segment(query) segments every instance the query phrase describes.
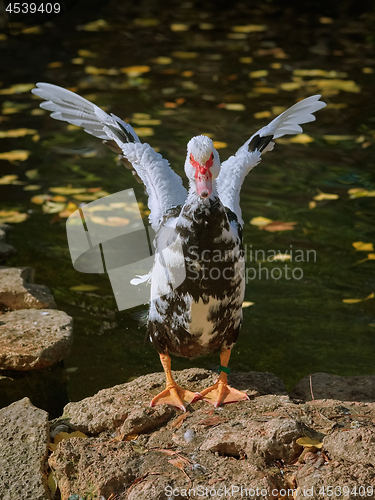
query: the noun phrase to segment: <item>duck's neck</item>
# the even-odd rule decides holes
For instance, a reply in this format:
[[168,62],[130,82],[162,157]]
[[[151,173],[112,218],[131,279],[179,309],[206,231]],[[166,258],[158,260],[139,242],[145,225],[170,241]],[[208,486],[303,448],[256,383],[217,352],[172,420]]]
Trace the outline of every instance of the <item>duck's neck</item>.
[[212,193],[207,198],[203,198],[198,195],[196,186],[195,181],[190,181],[188,195],[185,203],[191,206],[202,207],[202,208],[206,207],[210,207],[215,199],[219,199],[219,197],[216,185],[216,180],[214,180],[212,184]]

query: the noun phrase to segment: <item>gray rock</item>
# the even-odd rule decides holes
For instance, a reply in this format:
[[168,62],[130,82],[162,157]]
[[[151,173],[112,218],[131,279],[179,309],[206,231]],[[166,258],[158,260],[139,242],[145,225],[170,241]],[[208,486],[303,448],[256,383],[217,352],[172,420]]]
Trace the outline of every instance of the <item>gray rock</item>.
[[72,318],[64,312],[51,309],[32,309],[9,312],[0,316],[0,370],[25,370],[38,369],[52,365],[69,355],[72,339]]
[[[78,402],[69,403],[65,408],[63,418],[69,418],[70,423],[78,430],[95,434],[105,431],[112,431],[123,424],[129,416],[133,415],[134,405],[139,409],[149,409],[149,404],[152,398],[165,387],[165,377],[163,372],[140,377],[131,382],[100,391],[94,396]],[[247,393],[252,397],[260,396],[268,391],[285,394],[285,386],[274,374],[251,372],[249,373],[234,373],[230,375],[229,382],[235,387]],[[198,392],[211,385],[216,381],[218,375],[210,371],[202,369],[188,369],[174,374],[178,384],[194,392]],[[145,411],[144,419],[133,426],[124,424],[124,432],[131,434],[139,431],[139,426],[148,425],[149,414]],[[170,412],[164,413],[162,419],[166,421],[174,415]]]
[[4,261],[12,256],[16,253],[16,249],[12,246],[0,240],[0,262],[4,262]]
[[48,413],[33,406],[27,397],[14,403],[0,411],[0,494],[1,500],[29,499],[36,500],[49,500],[45,469],[47,459],[49,438]]
[[31,268],[15,268],[2,266],[0,269],[0,309],[16,310],[33,308],[40,309],[46,308],[51,309],[56,307],[53,297],[46,286],[33,284],[34,276],[34,270]]
[[373,428],[363,427],[355,429],[338,430],[325,437],[323,443],[330,457],[335,460],[344,460],[351,464],[356,464],[360,463],[366,466],[369,464],[373,467],[375,467],[375,433]]
[[[339,376],[321,372],[311,374],[312,389],[315,400],[324,399],[333,399],[343,401],[352,401],[373,402],[375,399],[375,375],[361,376]],[[310,376],[306,376],[294,386],[290,394],[291,397],[308,401],[312,400],[310,385]]]

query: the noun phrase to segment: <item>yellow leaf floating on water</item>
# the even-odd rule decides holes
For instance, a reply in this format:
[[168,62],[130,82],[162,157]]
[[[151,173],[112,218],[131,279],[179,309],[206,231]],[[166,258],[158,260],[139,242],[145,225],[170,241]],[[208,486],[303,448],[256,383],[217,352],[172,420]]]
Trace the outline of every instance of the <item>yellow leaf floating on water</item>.
[[148,127],[135,127],[134,130],[139,137],[145,137],[152,136],[154,135],[154,131],[152,128]]
[[135,76],[137,75],[146,73],[150,71],[150,66],[142,65],[138,66],[133,66],[122,68],[120,69],[121,73],[123,73],[127,74],[131,76]]
[[266,25],[256,25],[251,24],[247,25],[239,26],[234,26],[232,27],[232,31],[239,33],[243,33],[260,32],[267,30],[268,26]]
[[70,287],[70,290],[80,292],[90,292],[99,289],[99,287],[92,285],[81,284],[76,286]]
[[24,191],[34,191],[38,190],[42,188],[42,186],[38,185],[28,185],[23,188]]
[[0,179],[0,185],[8,185],[14,183],[12,182],[18,179],[18,176],[16,175],[6,175],[1,178]]
[[65,209],[63,211],[59,212],[59,217],[63,218],[67,218],[78,209],[78,207],[75,203],[71,202],[69,202]]
[[327,141],[337,142],[344,141],[355,140],[356,138],[356,136],[348,135],[322,135],[323,139]]
[[52,187],[54,188],[49,188],[49,192],[50,191],[57,194],[63,195],[78,194],[85,193],[87,189],[83,188],[61,187]]
[[284,138],[280,138],[276,139],[277,144],[278,143],[285,144],[289,144],[293,143],[298,144],[307,144],[315,141],[314,140],[311,136],[303,133],[288,139]]
[[233,111],[243,111],[247,108],[241,103],[228,103],[224,105],[225,109]]
[[157,119],[144,119],[134,118],[130,120],[131,122],[136,124],[139,125],[151,125],[156,126],[154,125],[159,125],[162,123],[161,120]]
[[316,206],[316,202],[314,201],[310,201],[309,204],[309,208],[310,210],[315,208]]
[[43,205],[42,207],[43,213],[52,214],[60,212],[65,208],[65,204],[63,203],[58,203],[50,201],[47,200]]
[[227,147],[227,143],[218,141],[213,141],[213,146],[214,144],[215,149],[222,149]]
[[280,253],[274,256],[269,260],[273,261],[289,261],[291,259],[291,255],[289,254],[280,254]]
[[19,161],[23,161],[27,160],[31,153],[30,151],[22,150],[14,150],[12,151],[7,152],[3,153],[0,153],[0,160],[3,159],[3,160],[14,161],[18,160]]
[[328,200],[332,200],[337,199],[340,197],[336,194],[324,193],[320,191],[320,193],[312,198],[317,201]]
[[272,221],[272,222],[266,225],[258,227],[260,228],[258,229],[265,230],[271,232],[281,231],[292,230],[296,229],[294,226],[298,223],[296,222],[290,222],[276,221]]
[[362,299],[343,299],[344,304],[345,303],[352,304],[362,302],[371,299],[373,299],[375,296],[375,295],[373,291],[371,294],[366,297]]
[[159,57],[152,59],[151,62],[162,65],[167,65],[172,63],[173,62],[172,58],[163,56],[159,56]]
[[249,73],[249,77],[252,78],[259,78],[266,77],[268,74],[268,70],[259,70],[257,71],[253,71]]
[[178,23],[173,23],[175,24],[171,24],[170,27],[171,30],[177,32],[185,31],[189,30],[190,26],[188,24]]
[[24,128],[20,128],[22,129],[17,129],[5,131],[0,131],[0,138],[13,138],[22,137],[26,135],[32,135],[37,133],[37,130]]
[[269,118],[271,115],[270,111],[261,111],[263,112],[258,112],[253,114],[254,118],[258,119]]
[[97,75],[104,75],[115,76],[120,74],[119,70],[114,68],[97,68],[93,66],[86,66],[84,71],[88,74]]
[[11,86],[11,87],[3,89],[0,89],[0,95],[9,95],[28,92],[33,88],[35,87],[35,84],[31,83],[32,84],[16,84]]
[[0,223],[20,223],[27,219],[29,215],[25,213],[21,213],[17,211],[12,211],[0,210]]
[[78,55],[81,57],[86,57],[93,58],[97,57],[97,54],[91,51],[85,49],[82,49],[78,50]]
[[353,188],[348,190],[348,194],[349,194],[351,199],[363,197],[375,197],[375,191],[369,191],[365,189],[361,188]]
[[79,29],[87,31],[96,31],[109,29],[109,25],[106,20],[100,19],[99,20],[88,23],[84,25],[79,26]]
[[264,226],[274,221],[271,221],[273,220],[260,216],[259,217],[255,217],[250,220],[250,224],[257,226]]
[[240,56],[239,61],[244,64],[249,64],[253,62],[253,58],[251,57],[241,57]]
[[353,242],[352,244],[354,248],[358,251],[374,251],[374,248],[373,243],[367,243],[359,241],[357,242]]
[[49,195],[43,194],[45,195],[37,195],[32,197],[30,201],[35,204],[41,205],[47,200],[51,199],[51,196]]
[[251,306],[254,305],[254,302],[244,301],[242,304],[242,308],[246,308]]
[[311,447],[318,448],[318,449],[322,448],[323,444],[321,441],[307,437],[304,437],[297,439],[296,442],[298,445],[305,447]]

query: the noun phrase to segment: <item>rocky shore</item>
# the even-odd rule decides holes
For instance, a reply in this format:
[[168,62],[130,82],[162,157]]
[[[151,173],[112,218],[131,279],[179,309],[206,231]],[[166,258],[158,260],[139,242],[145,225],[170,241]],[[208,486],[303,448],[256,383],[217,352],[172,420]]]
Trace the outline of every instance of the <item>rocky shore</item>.
[[[375,499],[375,376],[342,377],[318,372],[301,380],[289,394],[281,380],[271,373],[235,373],[229,376],[230,383],[249,395],[249,401],[228,405],[217,409],[201,400],[188,407],[186,413],[166,405],[150,408],[149,402],[164,386],[164,373],[153,373],[102,391],[79,402],[68,403],[59,417],[54,419],[45,411],[36,407],[43,386],[36,384],[33,391],[17,383],[24,374],[31,378],[44,370],[55,370],[61,360],[68,355],[72,340],[72,319],[57,309],[52,296],[46,287],[34,284],[34,274],[32,268],[16,268],[3,265],[0,269],[0,404],[0,500],[153,500],[197,498],[239,498],[298,500],[309,498]],[[177,383],[198,392],[215,381],[217,374],[203,369],[190,369],[175,373]],[[0,228],[0,264],[16,250],[5,242],[5,228]],[[55,392],[60,390],[57,381],[53,388]]]
[[[95,396],[66,405],[62,417],[49,421],[47,412],[34,407],[27,397],[0,410],[0,488],[3,500],[23,498],[35,500],[109,500],[160,500],[168,498],[232,498],[281,499],[328,498],[333,490],[336,498],[355,499],[359,497],[374,499],[375,471],[375,405],[372,401],[375,384],[375,376],[360,377],[371,391],[360,401],[353,401],[352,393],[354,384],[358,384],[358,377],[339,377],[321,373],[312,375],[312,388],[316,378],[322,385],[321,399],[297,399],[287,393],[281,380],[269,373],[252,372],[232,374],[231,383],[249,394],[250,400],[216,409],[202,401],[192,404],[186,413],[166,405],[150,409],[149,400],[164,386],[164,375],[160,373],[145,375],[131,382],[100,391]],[[175,373],[178,383],[197,392],[211,384],[217,375],[204,369],[190,369]],[[335,393],[344,396],[340,399],[329,399],[324,396]],[[305,382],[301,381],[292,392],[298,391]]]

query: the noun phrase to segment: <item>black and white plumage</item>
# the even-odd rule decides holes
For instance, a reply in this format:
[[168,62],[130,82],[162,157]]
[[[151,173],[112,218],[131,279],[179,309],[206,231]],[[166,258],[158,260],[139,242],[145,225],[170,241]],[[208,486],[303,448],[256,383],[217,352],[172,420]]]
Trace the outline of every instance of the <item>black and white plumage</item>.
[[[274,148],[273,140],[286,134],[294,134],[302,132],[300,125],[315,120],[313,113],[326,106],[319,99],[321,95],[315,95],[297,103],[257,132],[232,156],[221,164],[218,153],[207,136],[196,136],[188,143],[185,170],[190,185],[187,192],[183,186],[181,178],[172,170],[167,161],[148,144],[142,144],[131,126],[114,115],[109,115],[95,105],[73,93],[54,85],[39,82],[33,93],[46,100],[41,107],[50,111],[53,118],[81,126],[89,133],[103,140],[130,163],[146,187],[150,212],[149,220],[156,233],[156,251],[165,231],[172,243],[163,254],[165,260],[161,263],[156,253],[155,263],[150,275],[133,280],[135,284],[151,279],[151,295],[148,325],[150,336],[160,354],[167,377],[167,388],[175,387],[169,378],[170,366],[166,360],[169,353],[188,357],[192,357],[221,350],[229,353],[237,339],[242,319],[242,305],[245,289],[242,232],[243,223],[240,206],[240,190],[246,176],[261,160],[262,155]],[[186,279],[174,289],[171,283],[164,283],[160,292],[161,283],[165,278],[165,266],[173,268],[181,258],[185,261]],[[224,397],[223,389],[215,403],[228,402],[245,398]],[[163,391],[158,401],[154,397],[153,404],[169,402]],[[173,250],[173,241],[178,243],[182,253]],[[185,408],[181,401],[174,399],[175,405]],[[190,403],[193,397],[183,396]]]

